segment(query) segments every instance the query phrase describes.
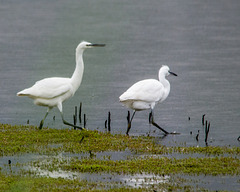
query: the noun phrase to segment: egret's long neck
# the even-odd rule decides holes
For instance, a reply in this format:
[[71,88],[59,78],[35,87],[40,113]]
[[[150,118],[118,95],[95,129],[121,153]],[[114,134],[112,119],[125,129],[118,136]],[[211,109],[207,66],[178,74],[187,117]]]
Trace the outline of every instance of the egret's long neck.
[[74,90],[74,92],[78,89],[81,83],[83,75],[84,69],[83,57],[83,53],[84,49],[77,49],[76,52],[76,67],[74,72],[71,78],[71,82]]
[[159,74],[159,81],[163,84],[164,88],[164,96],[162,100],[165,100],[169,94],[170,90],[170,84],[168,80],[166,78],[164,74],[160,73]]

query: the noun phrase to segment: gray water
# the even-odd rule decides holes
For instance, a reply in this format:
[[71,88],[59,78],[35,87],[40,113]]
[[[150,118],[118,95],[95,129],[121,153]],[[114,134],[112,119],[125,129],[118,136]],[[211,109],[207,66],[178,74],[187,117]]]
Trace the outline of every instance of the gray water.
[[[171,92],[166,101],[155,108],[155,121],[165,129],[171,132],[175,131],[181,133],[180,135],[170,136],[161,139],[162,133],[148,124],[148,111],[138,112],[133,121],[130,135],[149,135],[156,136],[160,143],[167,145],[204,145],[204,130],[201,123],[203,114],[206,114],[206,119],[211,122],[209,137],[209,145],[224,145],[239,146],[237,139],[240,134],[239,124],[240,112],[239,92],[240,88],[240,2],[236,0],[200,1],[180,0],[158,0],[146,1],[138,0],[126,1],[94,0],[50,1],[11,0],[0,2],[0,107],[0,122],[12,124],[26,124],[29,119],[29,124],[38,126],[46,111],[46,108],[33,105],[31,99],[16,96],[16,92],[33,85],[35,81],[48,77],[55,76],[70,77],[75,67],[75,49],[80,41],[84,40],[94,43],[106,43],[107,47],[88,50],[84,53],[85,70],[82,83],[74,97],[64,103],[63,107],[65,118],[71,122],[75,106],[83,102],[83,113],[87,113],[87,128],[92,130],[97,129],[105,132],[104,123],[110,110],[111,112],[111,132],[125,134],[127,125],[126,117],[127,109],[119,103],[118,97],[136,81],[147,78],[157,78],[159,68],[163,65],[168,65],[173,72],[177,73],[178,77],[168,77],[171,84]],[[54,128],[69,128],[62,124],[58,110],[54,109],[45,121],[45,125]],[[200,130],[199,143],[195,138],[199,129]],[[56,116],[55,122],[52,116]]]

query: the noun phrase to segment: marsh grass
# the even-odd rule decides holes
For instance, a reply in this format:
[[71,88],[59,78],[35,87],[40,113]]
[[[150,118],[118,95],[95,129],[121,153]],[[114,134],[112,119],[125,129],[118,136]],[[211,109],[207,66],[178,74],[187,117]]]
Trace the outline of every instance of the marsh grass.
[[168,147],[156,144],[154,137],[138,136],[140,137],[130,137],[118,134],[114,135],[96,131],[82,131],[71,129],[56,129],[44,128],[40,131],[37,127],[31,126],[14,126],[6,124],[0,124],[0,156],[7,155],[13,155],[23,153],[30,153],[49,154],[62,152],[79,153],[93,151],[91,152],[114,151],[123,151],[128,149],[136,153],[163,154],[180,153],[184,154],[201,153],[207,155],[221,155],[225,154],[240,155],[240,147],[216,147],[212,146],[204,147]]
[[[15,126],[4,124],[0,124],[0,156],[21,155],[21,154],[32,153],[50,156],[45,161],[39,160],[28,163],[32,166],[51,171],[61,170],[82,173],[95,173],[99,174],[103,173],[118,174],[138,174],[169,175],[173,176],[176,174],[193,175],[203,175],[220,176],[224,175],[235,176],[239,176],[240,170],[240,162],[239,158],[240,150],[238,147],[215,147],[211,146],[205,147],[169,147],[160,145],[155,142],[156,138],[143,136],[135,137],[130,137],[123,135],[106,133],[95,131],[82,131],[71,129],[54,129],[44,128],[40,131],[37,127],[31,126]],[[182,189],[191,191],[193,187],[187,184],[176,184],[177,182],[162,183],[155,185],[149,185],[149,187],[133,188],[118,184],[107,187],[105,182],[94,182],[84,181],[77,179],[71,179],[44,177],[40,177],[32,171],[23,170],[21,174],[0,173],[0,191],[99,191],[103,190],[110,191],[152,191],[156,189],[160,189],[168,191]],[[133,154],[130,158],[119,160],[113,160],[107,157],[101,159],[97,158],[95,154],[103,152],[117,152],[129,150]],[[86,158],[70,157],[66,160],[58,157],[59,153],[78,154],[89,154]],[[182,158],[175,158],[168,156],[170,154],[187,154]],[[202,154],[201,157],[191,157],[197,154]]]

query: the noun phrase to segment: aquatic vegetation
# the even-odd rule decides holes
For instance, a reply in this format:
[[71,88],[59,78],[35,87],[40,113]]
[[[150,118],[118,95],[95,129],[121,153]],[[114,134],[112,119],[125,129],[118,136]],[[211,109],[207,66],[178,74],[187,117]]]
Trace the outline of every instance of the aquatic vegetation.
[[136,153],[162,154],[181,153],[202,153],[208,155],[214,155],[231,154],[240,155],[240,148],[236,147],[216,147],[212,146],[206,147],[167,147],[162,145],[156,144],[153,137],[147,137],[143,136],[135,137],[130,137],[123,135],[112,135],[112,134],[95,131],[80,131],[72,129],[60,129],[62,130],[55,129],[43,128],[40,132],[37,127],[31,126],[13,126],[5,124],[0,124],[0,156],[5,155],[12,155],[22,153],[57,154],[60,152],[58,151],[64,152],[79,153],[93,151],[91,152],[112,151],[123,151],[128,149]]
[[159,175],[176,173],[193,174],[224,175],[240,175],[240,162],[239,158],[227,157],[198,158],[190,158],[192,157],[181,159],[162,157],[160,158],[150,157],[147,156],[143,158],[135,158],[128,160],[119,160],[115,161],[111,160],[104,160],[93,158],[85,158],[81,159],[77,158],[64,159],[58,158],[51,158],[48,162],[42,163],[42,161],[38,161],[34,162],[34,166],[49,170],[58,170],[60,169],[68,171],[72,171],[94,173],[99,173],[104,172],[111,173],[124,174],[149,173]]
[[[83,192],[92,191],[92,192],[96,191],[100,191],[105,188],[106,183],[96,182],[91,182],[76,180],[71,180],[59,178],[36,177],[31,177],[27,176],[23,177],[15,176],[5,176],[1,174],[0,175],[0,191],[57,191],[61,192],[64,191],[68,192],[75,191],[79,191]],[[148,191],[144,189],[134,189],[122,187],[115,188],[107,190],[112,192],[117,191],[115,192],[127,191],[131,192],[136,191]]]
[[[2,167],[0,167],[0,191],[22,191],[22,189],[29,191],[66,191],[149,191],[160,189],[167,191],[174,191],[178,190],[191,191],[195,190],[196,186],[189,185],[188,182],[183,180],[179,175],[206,175],[214,177],[223,176],[239,176],[240,172],[239,147],[221,147],[217,146],[199,147],[168,147],[157,143],[154,137],[147,137],[143,136],[135,137],[130,137],[123,135],[106,133],[95,131],[82,131],[71,129],[54,129],[44,128],[40,131],[37,127],[31,126],[15,126],[4,124],[0,124],[0,156],[18,155],[32,153],[40,155],[44,158],[25,163],[17,163],[17,167],[23,167],[19,173],[4,173]],[[130,187],[125,184],[128,181],[115,182],[109,179],[109,183],[105,181],[91,181],[74,178],[70,179],[62,178],[52,178],[48,175],[42,176],[38,173],[38,169],[54,172],[62,171],[74,173],[104,174],[121,175],[134,175],[139,174],[144,175],[148,174],[154,176],[150,179],[146,178],[142,181],[147,183],[157,177],[168,176],[168,182],[158,182],[139,187]],[[111,159],[111,152],[117,153],[124,152],[128,152],[128,157],[120,159]],[[99,154],[109,154],[105,156],[99,158]],[[30,167],[35,169],[26,169],[26,167]],[[177,157],[181,154],[180,158]]]

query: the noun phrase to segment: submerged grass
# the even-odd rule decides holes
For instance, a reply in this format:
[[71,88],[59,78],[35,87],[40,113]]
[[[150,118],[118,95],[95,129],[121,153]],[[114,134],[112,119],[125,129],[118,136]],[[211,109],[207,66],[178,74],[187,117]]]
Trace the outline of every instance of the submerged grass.
[[95,159],[89,159],[71,161],[70,165],[63,166],[67,170],[76,170],[82,172],[106,172],[129,173],[133,174],[138,173],[152,173],[157,175],[166,174],[178,173],[197,174],[202,174],[217,175],[221,174],[228,175],[235,175],[240,173],[240,160],[236,158],[224,157],[218,158],[220,157],[210,158],[195,158],[179,159],[159,158],[155,158],[151,157],[149,158],[143,158],[130,160],[120,161],[106,161]]
[[[147,137],[143,136],[135,137],[130,137],[123,135],[115,135],[94,131],[82,131],[70,129],[53,129],[45,128],[41,130],[33,126],[15,126],[4,124],[0,124],[0,156],[15,155],[31,153],[50,155],[49,162],[36,161],[31,163],[32,166],[51,171],[60,169],[65,171],[95,173],[132,174],[137,174],[146,173],[158,175],[172,175],[176,174],[195,175],[207,175],[218,176],[225,175],[238,176],[240,173],[240,161],[238,157],[240,153],[239,147],[167,147],[156,143],[154,137]],[[2,174],[0,166],[0,191],[97,191],[152,191],[156,188],[141,188],[139,189],[116,185],[112,185],[106,188],[106,183],[82,181],[78,179],[71,180],[67,179],[59,178],[39,177],[35,174],[30,172],[23,174],[28,176],[23,177],[17,174]],[[124,160],[99,159],[91,155],[97,152],[123,151],[129,150],[134,154],[138,155]],[[191,191],[192,187],[188,185],[176,185],[176,183],[165,183],[157,186],[157,189],[162,189],[166,191],[185,190]],[[55,156],[63,152],[74,154],[90,153],[90,156],[86,158],[71,157],[65,160]],[[188,154],[185,158],[178,159],[166,156],[173,153]],[[193,158],[191,154],[204,154],[199,158]]]
[[231,157],[194,158],[188,157],[190,158],[179,159],[163,157],[159,158],[160,157],[149,157],[139,157],[127,160],[104,160],[93,158],[84,158],[80,159],[76,158],[66,159],[56,158],[52,158],[45,162],[39,161],[34,162],[32,166],[40,168],[44,170],[53,170],[57,171],[60,169],[66,171],[78,172],[97,173],[103,173],[132,174],[150,174],[159,175],[178,174],[199,175],[199,174],[216,176],[217,175],[240,175],[240,159]]
[[0,174],[0,191],[9,192],[30,192],[41,191],[70,192],[74,192],[78,191],[83,192],[90,192],[88,191],[95,192],[103,191],[118,192],[124,192],[122,191],[131,192],[141,192],[148,191],[148,189],[139,189],[123,187],[118,186],[116,183],[116,185],[112,184],[114,183],[108,184],[114,187],[111,189],[107,189],[106,187],[106,183],[98,182],[91,182],[76,180],[72,180],[60,178],[35,177],[23,176],[25,177],[15,176],[7,176]]

